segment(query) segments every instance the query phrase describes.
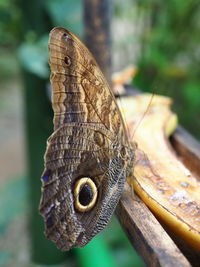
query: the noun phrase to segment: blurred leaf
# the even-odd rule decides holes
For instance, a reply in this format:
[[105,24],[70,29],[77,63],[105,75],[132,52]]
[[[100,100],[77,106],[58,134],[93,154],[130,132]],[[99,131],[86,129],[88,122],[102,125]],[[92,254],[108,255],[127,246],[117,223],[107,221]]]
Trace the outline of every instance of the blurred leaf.
[[[200,127],[197,129],[198,122],[191,123],[191,118],[195,118],[195,114],[200,114],[200,71],[199,67],[200,63],[200,51],[199,47],[200,37],[199,33],[200,27],[199,19],[200,13],[200,2],[195,0],[190,0],[186,1],[178,0],[161,1],[157,0],[146,0],[138,2],[142,11],[138,15],[142,14],[143,23],[145,27],[141,32],[140,41],[141,47],[143,48],[137,62],[139,70],[133,81],[140,89],[158,92],[173,97],[175,101],[174,105],[180,119],[180,122],[194,134],[198,133],[199,138]],[[186,110],[188,112],[182,112]]]
[[[10,50],[3,48],[1,48],[0,51],[0,78],[1,82],[7,80],[5,79],[9,79],[9,81],[11,77],[13,78],[19,75],[17,58],[16,57],[16,53]],[[1,86],[0,90],[3,89],[3,86]]]
[[124,266],[129,267],[133,266],[137,267],[141,267],[145,266],[142,259],[140,257],[134,249],[128,239],[121,227],[115,216],[113,216],[111,222],[107,228],[98,235],[100,236],[108,243],[109,247],[112,247],[113,255],[117,262],[119,267],[123,267]]
[[188,104],[190,107],[191,108],[196,109],[200,107],[200,84],[197,80],[197,82],[193,81],[190,81],[186,83],[183,88],[183,92],[187,100]]
[[21,31],[20,19],[21,21],[21,11],[19,7],[17,5],[16,1],[10,0],[0,0],[0,45],[6,46],[8,49],[8,45],[10,47],[15,47],[18,43],[20,39],[21,34],[20,29]]
[[47,78],[49,75],[49,70],[47,62],[48,54],[48,35],[45,35],[37,42],[32,43],[28,42],[23,43],[18,50],[19,58],[23,67],[28,71],[35,74],[40,77],[43,78]]
[[67,0],[50,0],[46,2],[46,7],[50,15],[54,25],[56,26],[60,26],[68,28],[71,31],[80,36],[82,32],[82,13],[81,15],[82,7],[82,1],[80,0],[73,0],[75,1]]

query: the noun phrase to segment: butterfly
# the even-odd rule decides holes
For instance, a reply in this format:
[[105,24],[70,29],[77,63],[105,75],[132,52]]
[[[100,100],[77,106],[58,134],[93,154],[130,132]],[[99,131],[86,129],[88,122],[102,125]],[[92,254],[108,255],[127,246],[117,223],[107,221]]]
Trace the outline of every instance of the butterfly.
[[99,67],[93,56],[86,47],[74,34],[63,28],[57,27],[50,32],[49,47],[50,54],[49,61],[51,70],[52,98],[52,103],[54,114],[54,132],[48,139],[46,152],[44,158],[44,171],[41,178],[42,184],[42,190],[39,211],[44,218],[45,224],[45,234],[48,239],[54,241],[59,249],[65,251],[75,247],[83,247],[95,236],[106,227],[117,205],[123,190],[126,179],[131,173],[134,161],[135,147],[129,143],[126,129],[114,96]]

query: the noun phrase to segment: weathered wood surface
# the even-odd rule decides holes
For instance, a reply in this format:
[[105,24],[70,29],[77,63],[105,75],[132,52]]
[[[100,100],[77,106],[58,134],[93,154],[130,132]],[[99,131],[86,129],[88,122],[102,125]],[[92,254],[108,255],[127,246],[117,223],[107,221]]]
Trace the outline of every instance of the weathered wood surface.
[[187,166],[198,178],[200,175],[200,143],[190,134],[186,131],[183,127],[179,126],[174,133],[171,138],[171,142],[178,156],[180,157],[186,167]]
[[[176,130],[170,139],[172,145],[174,149],[178,156],[184,164],[186,166],[187,166],[190,171],[195,174],[196,177],[200,179],[200,143],[189,133],[182,127],[178,126]],[[167,228],[164,229],[170,234],[177,246],[181,249],[182,253],[186,256],[192,265],[196,267],[200,266],[200,252],[193,249],[189,246],[182,240],[179,238],[172,232]]]
[[117,207],[116,213],[121,224],[128,236],[133,245],[143,259],[147,266],[165,266],[169,267],[176,266],[191,266],[187,260],[180,251],[171,239],[151,212],[139,198],[135,194],[135,197],[127,188],[123,194],[121,198],[120,202]]

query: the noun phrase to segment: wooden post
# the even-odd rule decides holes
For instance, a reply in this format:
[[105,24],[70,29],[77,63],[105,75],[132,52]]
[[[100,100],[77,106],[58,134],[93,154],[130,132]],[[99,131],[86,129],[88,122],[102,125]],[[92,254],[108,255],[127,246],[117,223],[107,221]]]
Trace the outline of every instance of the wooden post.
[[109,83],[111,82],[111,37],[110,28],[112,4],[112,0],[84,0],[84,10],[85,40],[86,44],[89,49],[93,54],[97,61],[106,78]]

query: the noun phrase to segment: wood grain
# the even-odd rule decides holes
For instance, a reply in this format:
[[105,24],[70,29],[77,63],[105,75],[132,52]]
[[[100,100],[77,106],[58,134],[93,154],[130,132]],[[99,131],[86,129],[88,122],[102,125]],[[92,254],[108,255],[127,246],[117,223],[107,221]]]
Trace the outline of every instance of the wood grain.
[[121,224],[123,228],[126,232],[130,240],[147,265],[148,266],[165,266],[169,267],[180,266],[184,267],[191,266],[190,264],[177,247],[156,219],[145,205],[135,194],[134,198],[127,186],[126,185],[126,189],[123,193],[119,203],[116,210],[116,213]]
[[191,134],[186,131],[183,127],[179,126],[174,133],[171,138],[171,142],[178,156],[185,165],[186,166],[194,173],[199,180],[200,180],[200,144]]

